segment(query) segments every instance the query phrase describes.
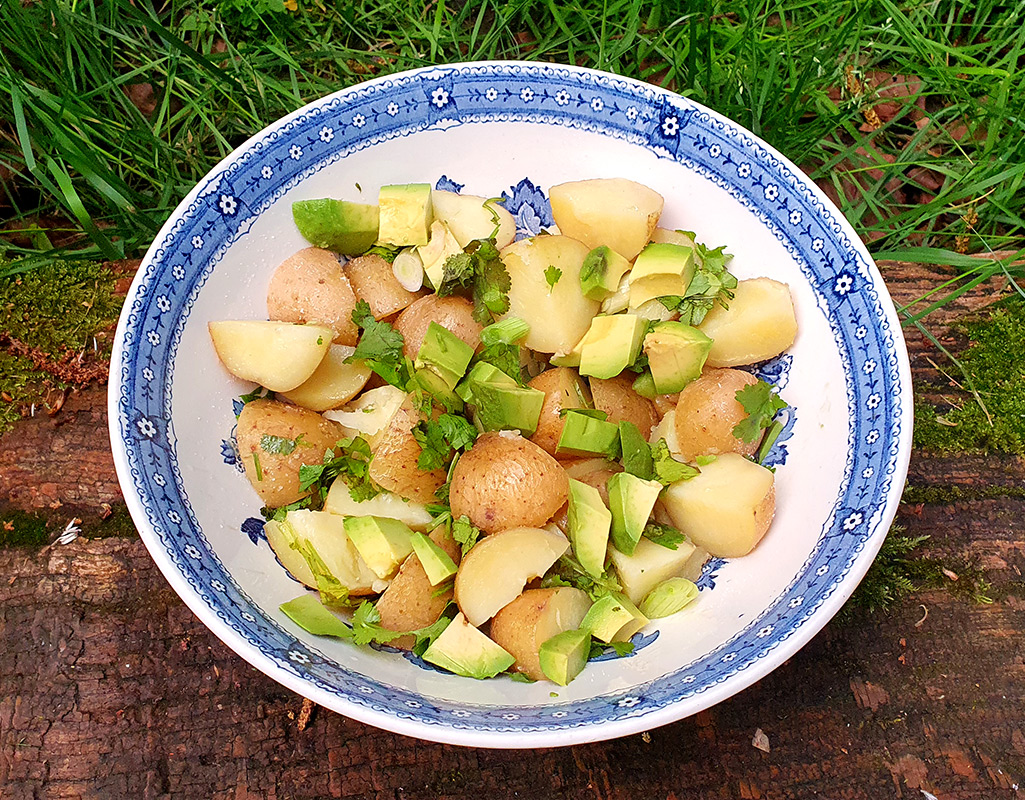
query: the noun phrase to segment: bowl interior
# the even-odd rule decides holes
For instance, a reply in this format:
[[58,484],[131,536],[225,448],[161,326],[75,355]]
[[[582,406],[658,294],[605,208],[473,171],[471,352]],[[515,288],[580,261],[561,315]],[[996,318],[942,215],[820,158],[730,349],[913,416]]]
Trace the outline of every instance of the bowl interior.
[[[502,746],[552,745],[622,735],[695,712],[742,688],[780,663],[832,616],[866,569],[889,525],[903,481],[910,432],[906,355],[877,271],[840,217],[795,169],[745,131],[689,102],[651,87],[584,70],[496,63],[427,70],[378,81],[317,102],[260,134],[233,154],[188,197],[156,242],[136,280],[118,335],[119,379],[112,394],[112,424],[119,472],[134,515],[161,568],[196,613],[245,658],[287,685],[324,705],[383,727],[441,741]],[[523,233],[535,232],[548,211],[542,190],[568,179],[626,176],[654,188],[667,199],[661,226],[693,230],[707,245],[727,245],[738,278],[768,275],[791,285],[801,331],[789,354],[761,367],[790,405],[787,430],[771,456],[777,470],[777,516],[769,535],[751,556],[708,565],[699,602],[684,614],[661,621],[633,656],[593,664],[553,698],[551,685],[457,679],[391,653],[305,635],[276,609],[303,591],[281,568],[258,533],[259,501],[233,461],[234,398],[253,388],[230,377],[219,364],[205,329],[211,319],[266,318],[266,284],[275,266],[305,244],[290,220],[292,201],[327,196],[375,202],[379,185],[394,183],[453,181],[471,194],[506,195]]]

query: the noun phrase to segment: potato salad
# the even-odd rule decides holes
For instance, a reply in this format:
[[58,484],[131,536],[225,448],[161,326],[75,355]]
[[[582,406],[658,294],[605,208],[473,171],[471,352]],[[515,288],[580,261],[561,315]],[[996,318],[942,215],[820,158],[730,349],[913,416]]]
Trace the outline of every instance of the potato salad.
[[647,186],[618,178],[575,181],[549,187],[553,229],[517,241],[515,220],[499,199],[459,194],[416,184],[381,186],[376,206],[326,197],[293,203],[294,223],[311,246],[287,258],[268,279],[267,319],[211,321],[212,342],[227,371],[258,386],[246,395],[237,423],[237,445],[246,476],[264,505],[266,540],[286,570],[310,590],[280,607],[285,615],[312,634],[404,649],[455,675],[484,680],[505,673],[518,680],[569,683],[597,655],[630,653],[633,635],[692,604],[704,560],[744,556],[759,544],[775,514],[774,472],[762,464],[781,430],[783,399],[746,367],[774,358],[792,345],[798,328],[789,286],[766,277],[739,281],[729,270],[730,254],[699,242],[695,233],[658,226],[665,199]]

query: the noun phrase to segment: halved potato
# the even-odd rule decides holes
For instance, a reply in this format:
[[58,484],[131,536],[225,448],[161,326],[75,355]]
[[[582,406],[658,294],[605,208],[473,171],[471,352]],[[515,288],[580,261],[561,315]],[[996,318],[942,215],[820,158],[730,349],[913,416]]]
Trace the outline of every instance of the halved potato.
[[257,320],[209,321],[208,329],[218,357],[229,372],[242,379],[255,382],[275,392],[284,392],[294,389],[310,378],[325,357],[331,345],[332,331],[326,326]]
[[459,194],[443,190],[432,190],[432,201],[435,219],[446,223],[461,247],[465,247],[471,240],[491,237],[495,227],[494,216],[498,216],[499,229],[495,237],[499,250],[514,241],[516,230],[516,224],[512,215],[499,203],[480,196]]
[[592,601],[585,592],[571,587],[528,589],[499,611],[491,621],[490,636],[494,641],[516,658],[515,669],[534,680],[546,680],[539,661],[539,649],[544,642],[565,631],[578,628]]
[[576,181],[552,186],[549,195],[554,220],[562,234],[581,240],[589,250],[600,245],[607,245],[628,260],[632,261],[649,240],[658,223],[664,204],[662,196],[650,188],[625,178],[613,178]]
[[790,291],[786,284],[767,278],[757,278],[739,281],[728,309],[717,304],[697,327],[714,341],[705,364],[711,367],[728,367],[752,364],[777,356],[792,345],[797,333],[796,316]]
[[652,401],[640,396],[632,387],[633,380],[636,376],[632,373],[625,373],[609,379],[590,378],[590,387],[595,408],[608,413],[608,421],[617,424],[622,421],[628,421],[637,426],[642,436],[647,438],[658,419]]
[[311,376],[296,388],[289,391],[280,393],[284,398],[297,405],[319,412],[336,408],[349,401],[361,391],[368,381],[372,373],[362,360],[347,364],[345,360],[353,354],[355,348],[343,345],[332,345],[327,354]]
[[554,456],[565,422],[560,412],[564,409],[577,408],[584,408],[588,406],[589,394],[586,384],[580,377],[576,370],[568,367],[557,367],[543,372],[529,381],[528,386],[543,392],[545,397],[535,432],[531,435],[530,440],[548,453]]
[[715,461],[701,467],[701,474],[689,480],[681,480],[667,487],[661,499],[674,524],[697,545],[717,557],[728,558],[746,555],[757,545],[768,529],[774,514],[774,476],[771,471],[735,453],[719,455]]
[[406,393],[394,386],[384,385],[364,392],[353,402],[339,409],[325,412],[325,418],[339,423],[346,437],[353,438],[360,435],[367,439],[372,449],[377,443],[379,436],[406,399]]
[[525,527],[502,531],[481,540],[464,556],[455,580],[455,598],[460,609],[471,624],[480,626],[520,595],[527,582],[543,575],[571,545],[563,535],[538,528]]
[[344,267],[344,271],[351,284],[357,298],[367,302],[375,319],[383,319],[407,307],[420,296],[405,289],[396,278],[391,264],[381,256],[374,254],[368,254],[350,260]]
[[426,531],[433,519],[424,504],[406,500],[392,492],[384,491],[369,500],[357,501],[353,499],[348,487],[342,478],[338,478],[331,485],[323,507],[325,511],[342,516],[372,516],[389,518],[399,520],[413,530]]
[[[599,302],[585,298],[579,284],[580,269],[590,248],[575,239],[564,236],[538,236],[516,242],[502,250],[501,257],[511,278],[509,315],[521,318],[531,326],[523,343],[530,349],[544,353],[569,352],[587,331],[600,306]],[[545,272],[551,266],[563,272],[554,287],[546,281]]]
[[357,301],[348,279],[343,272],[336,254],[324,249],[311,247],[299,251],[284,261],[275,271],[269,284],[267,297],[268,317],[273,320],[302,324],[309,323],[326,325],[332,329],[334,343],[355,346],[358,340],[358,329],[350,317]]
[[701,376],[686,386],[680,393],[675,415],[675,429],[680,455],[686,461],[692,461],[701,455],[732,452],[751,457],[757,451],[760,439],[748,443],[733,435],[733,428],[749,416],[736,398],[736,392],[758,382],[751,373],[734,369],[706,369]]
[[475,349],[480,345],[480,333],[484,327],[472,318],[473,304],[467,298],[456,296],[441,297],[432,293],[417,300],[401,312],[395,321],[394,326],[404,337],[404,354],[411,359],[416,358],[422,345],[429,325],[433,321],[455,334],[459,339]]
[[417,461],[422,450],[412,434],[413,427],[421,420],[410,395],[402,404],[389,421],[387,426],[379,432],[372,447],[373,455],[369,470],[369,476],[376,484],[397,494],[402,497],[422,503],[436,502],[435,492],[446,481],[447,471],[443,469],[425,471],[418,468]]

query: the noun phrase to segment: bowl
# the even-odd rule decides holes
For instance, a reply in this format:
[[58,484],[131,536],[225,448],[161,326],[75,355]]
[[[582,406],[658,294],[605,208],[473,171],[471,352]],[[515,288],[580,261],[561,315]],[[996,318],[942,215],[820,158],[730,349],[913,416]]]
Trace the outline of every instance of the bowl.
[[[912,394],[907,356],[896,314],[873,261],[843,216],[800,170],[757,137],[707,108],[652,85],[577,67],[494,61],[425,68],[369,81],[312,103],[263,130],[229,155],[190,192],[159,233],[137,273],[120,318],[112,361],[109,414],[115,462],[127,504],[146,545],[170,584],[199,618],[241,657],[290,689],[346,716],[402,734],[459,745],[517,748],[558,746],[623,736],[678,720],[724,700],[767,674],[809,641],[845,602],[871,563],[895,515],[906,474],[912,434]],[[632,656],[593,662],[570,686],[456,678],[386,648],[376,650],[312,636],[295,627],[277,608],[301,592],[261,538],[260,502],[241,473],[233,447],[236,397],[252,388],[226,374],[206,333],[210,319],[266,318],[265,291],[271,271],[304,243],[291,220],[291,201],[326,196],[373,202],[382,184],[424,182],[488,196],[504,195],[522,235],[551,224],[545,190],[561,181],[610,176],[631,177],[666,197],[662,226],[695,230],[700,241],[728,247],[738,277],[770,276],[791,285],[800,331],[789,353],[759,367],[760,374],[782,388],[788,425],[769,458],[777,470],[777,517],[766,539],[748,557],[706,564],[698,603],[644,632]]]

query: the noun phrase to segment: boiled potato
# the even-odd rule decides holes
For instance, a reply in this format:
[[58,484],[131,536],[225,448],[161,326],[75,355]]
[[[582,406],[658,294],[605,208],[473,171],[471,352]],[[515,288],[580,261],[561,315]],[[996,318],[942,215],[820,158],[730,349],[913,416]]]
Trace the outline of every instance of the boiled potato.
[[443,190],[432,190],[432,201],[435,219],[445,223],[461,247],[465,248],[468,243],[475,239],[485,239],[491,237],[495,227],[494,217],[497,213],[499,221],[499,229],[495,237],[499,249],[503,248],[514,240],[516,232],[516,224],[512,215],[499,203],[480,196],[465,195]]
[[587,594],[578,589],[569,587],[542,589],[529,589],[499,611],[491,621],[490,636],[494,641],[516,658],[515,669],[534,680],[543,680],[547,678],[540,666],[539,651],[542,644],[557,634],[578,628],[592,602]]
[[545,398],[535,432],[531,435],[530,440],[548,453],[554,456],[565,422],[560,413],[562,409],[579,408],[588,408],[589,393],[586,386],[575,369],[564,367],[557,367],[545,371],[528,382],[529,386],[545,393]]
[[316,323],[326,325],[332,329],[334,343],[355,346],[358,340],[358,329],[350,317],[357,301],[352,286],[343,272],[336,255],[327,250],[311,247],[300,251],[284,261],[275,271],[269,284],[267,298],[268,314],[271,320],[299,323]]
[[343,345],[332,345],[326,355],[312,375],[304,382],[294,389],[280,393],[284,398],[297,405],[319,412],[338,407],[355,397],[364,387],[372,374],[370,368],[362,361],[350,363],[344,361],[354,353],[354,348]]
[[676,434],[676,425],[675,420],[676,414],[676,410],[671,410],[664,415],[662,419],[652,430],[648,440],[650,444],[655,445],[660,440],[665,439],[669,451],[676,459],[683,460]]
[[631,262],[647,243],[656,227],[663,209],[664,199],[657,192],[636,182],[621,178],[593,179],[565,183],[550,187],[549,196],[554,220],[561,233],[583,242],[589,250],[605,244]]
[[752,457],[759,447],[759,439],[749,444],[733,435],[733,428],[749,416],[736,398],[736,392],[758,382],[757,378],[745,371],[733,369],[706,369],[699,378],[687,385],[680,393],[675,415],[676,436],[680,454],[685,461],[693,461],[700,455],[733,452]]
[[489,534],[512,528],[542,526],[568,499],[568,477],[555,459],[535,444],[523,438],[517,432],[501,431],[485,433],[479,436],[472,448],[462,455],[454,468],[450,485],[450,506],[453,517],[467,516],[473,525]]
[[627,420],[637,426],[642,436],[647,438],[658,419],[653,402],[637,394],[632,387],[634,377],[633,373],[625,373],[609,379],[590,378],[589,382],[595,409],[608,413],[608,421],[616,424]]
[[332,330],[325,326],[254,320],[230,320],[208,322],[208,328],[215,350],[223,365],[235,376],[258,383],[272,391],[288,391],[296,388],[311,377],[325,357],[330,347]]
[[367,254],[351,260],[344,266],[344,271],[350,282],[357,298],[367,302],[375,319],[379,320],[388,317],[412,304],[420,296],[405,289],[396,278],[391,264],[381,256],[374,254]]
[[[431,625],[438,620],[454,595],[451,586],[444,589],[432,585],[417,555],[413,552],[407,558],[375,606],[381,616],[380,625],[386,629],[396,631],[415,631]],[[461,558],[461,548],[453,539],[445,526],[440,526],[430,533],[428,537],[441,547],[458,566]],[[389,644],[404,649],[411,649],[416,639],[410,636],[394,640]]]
[[705,364],[711,367],[728,367],[752,364],[777,356],[793,344],[797,331],[796,316],[790,291],[786,284],[767,278],[758,278],[739,281],[728,309],[717,304],[697,327],[714,341]]
[[684,231],[657,227],[652,233],[650,241],[654,243],[667,243],[693,246],[695,242],[692,235]]
[[503,531],[482,539],[464,556],[455,580],[455,599],[460,609],[470,623],[478,627],[520,595],[527,582],[543,575],[570,547],[569,541],[561,534],[533,527],[521,527]]
[[715,461],[701,467],[701,473],[692,479],[679,481],[667,487],[662,496],[662,501],[675,526],[700,547],[717,557],[728,558],[746,555],[759,543],[770,525],[775,511],[774,475],[771,471],[735,453],[719,455]]
[[373,456],[369,470],[369,476],[376,484],[405,498],[422,503],[436,503],[435,493],[445,482],[448,473],[443,468],[425,472],[417,467],[417,460],[422,450],[412,434],[413,427],[421,420],[410,395],[402,404],[389,421],[386,427],[380,431],[372,447]]
[[[247,477],[266,506],[275,508],[295,502],[308,493],[299,490],[299,469],[302,464],[321,464],[327,450],[332,450],[343,435],[338,425],[311,411],[271,400],[256,400],[245,404],[238,419],[236,432],[238,449]],[[264,436],[277,437],[293,447],[288,454],[280,447],[263,440]],[[282,452],[271,452],[277,448]]]
[[383,491],[366,501],[354,501],[348,487],[342,478],[338,478],[332,483],[324,504],[324,510],[340,516],[373,516],[399,520],[415,531],[426,531],[432,523],[432,517],[424,504],[406,500],[391,492]]
[[610,548],[610,557],[624,592],[633,603],[638,604],[653,588],[666,579],[682,575],[691,568],[691,560],[697,550],[691,542],[681,542],[675,550],[660,545],[642,536],[632,554],[628,556],[615,548]]
[[411,359],[416,358],[423,343],[428,327],[432,321],[447,329],[468,345],[476,349],[480,343],[479,337],[483,326],[472,318],[473,303],[466,298],[457,296],[441,297],[432,293],[418,299],[399,314],[393,325],[404,337],[404,354]]
[[346,437],[351,439],[361,435],[369,442],[371,449],[375,447],[382,433],[407,397],[406,393],[394,386],[386,385],[365,391],[356,400],[340,409],[325,412],[325,418],[339,423]]
[[[568,353],[587,331],[600,306],[598,302],[585,298],[581,291],[579,281],[580,268],[590,248],[576,240],[565,236],[539,236],[515,242],[502,250],[501,257],[511,278],[509,315],[521,318],[531,326],[523,343],[527,348],[544,353]],[[552,266],[563,272],[554,287],[549,285],[543,273]]]

